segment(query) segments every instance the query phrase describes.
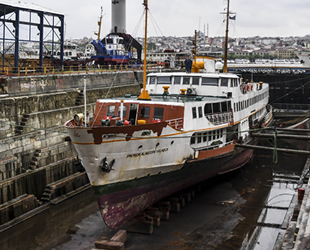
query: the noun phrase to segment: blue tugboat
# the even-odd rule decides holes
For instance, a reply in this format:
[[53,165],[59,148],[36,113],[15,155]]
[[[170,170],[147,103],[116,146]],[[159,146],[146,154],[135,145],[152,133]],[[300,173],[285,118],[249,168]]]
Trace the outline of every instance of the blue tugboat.
[[[92,56],[92,58],[97,65],[105,65],[128,64],[131,62],[141,62],[141,54],[142,48],[141,44],[137,41],[130,35],[125,33],[124,24],[119,25],[112,20],[113,26],[112,24],[113,29],[111,33],[107,35],[104,39],[100,40],[100,34],[102,19],[102,7],[100,19],[98,23],[99,27],[98,33],[94,33],[98,36],[97,40],[93,40],[91,44],[95,47],[96,55]],[[137,58],[133,58],[131,52],[134,47],[137,52]],[[112,8],[112,17],[114,14],[114,8],[119,7],[117,6]],[[125,16],[124,11],[121,16]],[[118,2],[113,5],[119,4]],[[124,4],[122,3],[122,9]],[[124,18],[120,18],[123,20]]]

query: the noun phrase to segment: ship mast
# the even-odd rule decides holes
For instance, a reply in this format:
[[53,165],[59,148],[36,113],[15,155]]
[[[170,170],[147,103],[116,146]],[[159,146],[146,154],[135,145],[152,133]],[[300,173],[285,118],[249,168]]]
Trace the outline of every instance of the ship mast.
[[101,7],[101,13],[100,20],[98,22],[99,30],[97,34],[95,31],[95,35],[97,35],[97,41],[101,40],[100,39],[101,28],[103,13],[103,7]]
[[229,29],[228,31],[229,25],[229,0],[227,0],[227,4],[226,21],[226,32],[225,41],[225,45],[224,60],[223,73],[227,73],[227,64],[228,48],[228,33]]
[[144,64],[143,85],[143,89],[138,99],[147,100],[151,100],[151,99],[146,89],[145,90],[146,84],[146,64],[147,46],[147,18],[148,4],[148,0],[144,0],[143,4],[145,7],[145,27],[144,50]]

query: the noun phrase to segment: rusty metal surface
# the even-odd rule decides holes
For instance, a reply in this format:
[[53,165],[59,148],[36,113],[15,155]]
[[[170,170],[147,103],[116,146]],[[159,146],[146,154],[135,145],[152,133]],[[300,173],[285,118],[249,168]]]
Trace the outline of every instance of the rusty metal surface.
[[[153,183],[154,179],[144,184],[131,189],[127,188],[116,193],[108,194],[104,195],[98,199],[98,201],[102,215],[106,224],[111,228],[118,228],[131,218],[151,205],[160,200],[172,194],[188,187],[217,175],[242,166],[247,163],[253,154],[253,150],[245,150],[240,155],[230,156],[221,160],[223,161],[216,160],[197,163],[193,163],[189,166],[186,166],[180,170],[181,175],[176,172],[174,176],[164,175],[161,180]],[[208,164],[208,168],[204,167]],[[138,183],[138,180],[133,181]],[[192,165],[195,169],[191,168]]]
[[130,140],[134,132],[146,130],[151,130],[159,136],[161,135],[163,128],[167,126],[167,122],[159,122],[161,123],[156,123],[139,125],[131,126],[111,127],[100,127],[92,128],[91,130],[87,130],[89,134],[93,134],[95,144],[101,144],[102,142],[102,137],[103,135],[114,134],[125,134],[126,136],[126,141]]

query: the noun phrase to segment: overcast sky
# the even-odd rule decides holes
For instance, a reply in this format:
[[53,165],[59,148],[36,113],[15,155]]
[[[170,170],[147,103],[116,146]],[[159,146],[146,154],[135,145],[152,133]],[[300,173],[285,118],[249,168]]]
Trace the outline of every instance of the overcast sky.
[[[236,13],[236,21],[231,21],[229,36],[236,38],[240,37],[265,36],[280,36],[284,37],[289,36],[304,36],[310,33],[310,0],[230,0],[230,10]],[[226,8],[227,0],[148,0],[151,17],[148,27],[148,36],[192,36],[195,29],[207,32],[207,26],[209,26],[209,36],[211,37],[224,35],[223,15],[219,14]],[[65,39],[74,38],[91,37],[95,38],[94,31],[98,30],[97,23],[99,19],[101,6],[102,6],[104,15],[101,33],[102,37],[109,33],[111,26],[111,0],[28,0],[22,0],[25,2],[34,3],[43,7],[65,14],[65,20],[66,28]],[[128,33],[135,37],[144,35],[144,23],[139,21],[143,13],[143,9],[142,0],[127,0],[127,20],[126,27]]]

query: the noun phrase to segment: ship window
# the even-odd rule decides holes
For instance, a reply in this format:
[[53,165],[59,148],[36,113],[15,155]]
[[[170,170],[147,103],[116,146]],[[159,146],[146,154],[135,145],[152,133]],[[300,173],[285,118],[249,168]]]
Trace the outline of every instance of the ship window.
[[219,79],[217,78],[202,78],[202,85],[214,86],[218,86],[218,83]]
[[163,118],[163,116],[164,108],[156,108],[155,106],[154,110],[154,114],[153,118],[156,119],[162,120]]
[[213,113],[220,113],[221,112],[220,107],[220,103],[213,103]]
[[217,130],[217,139],[221,138],[220,137],[220,130]]
[[228,111],[232,110],[231,109],[231,102],[229,101],[228,100],[227,105]]
[[221,104],[222,108],[222,112],[227,112],[228,111],[227,102],[222,102]]
[[204,113],[207,117],[207,115],[212,113],[212,108],[211,104],[205,104],[204,109]]
[[171,77],[169,76],[159,76],[161,77],[157,77],[157,84],[171,84]]
[[212,132],[209,132],[208,135],[208,141],[211,141],[212,139]]
[[203,142],[206,142],[207,140],[207,132],[204,132],[203,135]]
[[150,84],[155,84],[156,80],[156,77],[150,77],[149,85]]
[[197,116],[196,107],[192,107],[192,115],[193,119],[197,118]]
[[202,138],[202,134],[200,133],[198,133],[197,136],[197,143],[201,143]]
[[181,83],[181,77],[180,76],[176,76],[175,78],[174,76],[174,84],[176,84],[180,85]]
[[[127,107],[128,106],[123,106],[123,117],[126,117]],[[122,116],[120,115],[121,109],[121,108],[119,105],[118,113],[118,117]]]
[[194,133],[191,137],[191,144],[195,144],[195,135]]
[[192,85],[199,85],[199,79],[201,78],[197,77],[193,77],[192,80]]
[[230,87],[234,87],[235,85],[235,83],[236,79],[234,78],[232,78],[230,82]]
[[115,110],[115,106],[113,105],[114,106],[110,105],[108,107],[107,116],[114,116]]
[[183,77],[183,85],[189,85],[190,83],[190,77]]
[[156,77],[149,77],[149,84],[155,84],[156,82]]
[[226,86],[227,88],[228,84],[228,79],[226,78],[221,78],[221,86]]
[[213,131],[213,140],[217,139],[216,138],[216,131]]
[[140,114],[140,118],[149,118],[150,111],[150,107],[141,107]]
[[202,106],[198,107],[198,113],[200,119],[202,116],[202,107],[200,107]]

